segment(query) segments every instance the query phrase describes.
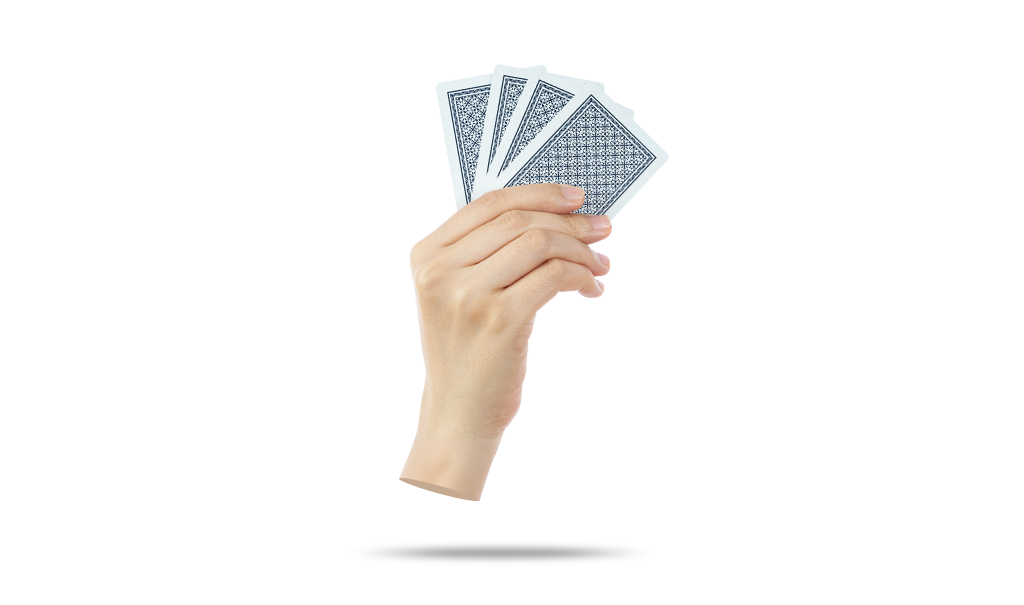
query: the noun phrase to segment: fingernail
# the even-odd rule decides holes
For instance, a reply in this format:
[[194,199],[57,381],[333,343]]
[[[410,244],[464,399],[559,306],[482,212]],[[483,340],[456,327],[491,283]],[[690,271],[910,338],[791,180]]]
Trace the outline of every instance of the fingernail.
[[598,259],[601,264],[610,269],[610,258],[603,254],[598,252],[596,255]]
[[595,280],[598,285],[603,293],[605,289],[604,284],[599,280]]
[[584,191],[580,188],[568,186],[562,186],[561,188],[563,195],[565,199],[574,201],[579,200],[584,198]]
[[608,216],[604,215],[592,215],[590,219],[592,226],[595,230],[602,230],[607,229],[611,225],[610,220]]

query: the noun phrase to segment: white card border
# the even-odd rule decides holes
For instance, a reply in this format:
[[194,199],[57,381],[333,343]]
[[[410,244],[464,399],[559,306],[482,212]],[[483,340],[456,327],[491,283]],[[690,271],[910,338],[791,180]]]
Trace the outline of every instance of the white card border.
[[[441,121],[456,204],[456,209],[460,208],[468,203],[462,184],[461,166],[459,164],[451,112],[447,96],[450,91],[490,85],[491,74],[484,75],[439,83],[436,88]],[[474,179],[474,187],[478,179],[480,175],[476,175]]]

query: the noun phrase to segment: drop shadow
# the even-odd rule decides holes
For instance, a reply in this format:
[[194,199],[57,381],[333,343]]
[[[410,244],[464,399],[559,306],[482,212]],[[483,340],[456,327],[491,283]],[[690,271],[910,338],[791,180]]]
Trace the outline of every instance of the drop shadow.
[[587,547],[533,546],[453,546],[443,547],[401,548],[370,551],[369,555],[397,558],[456,559],[494,560],[509,559],[562,559],[599,558],[629,556],[634,554],[624,550]]

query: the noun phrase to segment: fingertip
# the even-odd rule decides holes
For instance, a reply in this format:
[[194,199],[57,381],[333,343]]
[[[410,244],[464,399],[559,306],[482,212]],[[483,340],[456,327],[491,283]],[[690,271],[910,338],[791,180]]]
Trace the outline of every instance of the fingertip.
[[589,298],[596,298],[601,296],[604,292],[604,284],[600,280],[594,279],[595,286],[581,289],[579,292],[582,296]]
[[563,200],[557,203],[557,213],[571,213],[580,209],[583,205],[583,200],[571,201],[573,200]]
[[567,185],[561,185],[561,193],[566,200],[582,202],[585,196],[585,193],[583,189],[578,187]]
[[558,201],[559,209],[564,212],[572,212],[582,207],[585,200],[585,193],[582,188],[566,185],[557,185],[561,197]]

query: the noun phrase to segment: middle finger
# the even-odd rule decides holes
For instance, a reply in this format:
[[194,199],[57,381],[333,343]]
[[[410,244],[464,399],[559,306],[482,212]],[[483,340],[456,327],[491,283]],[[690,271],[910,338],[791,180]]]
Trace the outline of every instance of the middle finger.
[[457,267],[466,267],[482,262],[499,250],[531,229],[541,229],[570,236],[586,244],[591,244],[606,238],[611,232],[610,218],[604,215],[560,214],[533,211],[513,210],[504,213],[495,219],[479,227],[445,250],[448,262]]

